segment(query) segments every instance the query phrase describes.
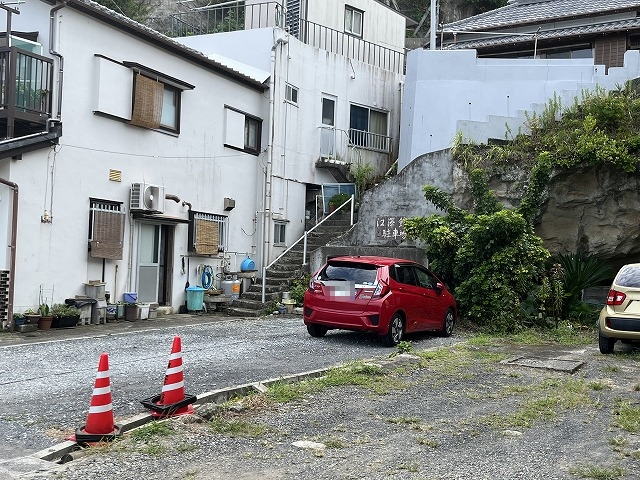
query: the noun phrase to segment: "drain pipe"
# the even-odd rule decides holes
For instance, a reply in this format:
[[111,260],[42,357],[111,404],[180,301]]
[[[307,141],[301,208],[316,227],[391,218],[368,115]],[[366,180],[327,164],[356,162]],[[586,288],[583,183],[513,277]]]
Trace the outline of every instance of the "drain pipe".
[[16,183],[0,178],[0,184],[6,185],[13,190],[12,209],[11,234],[10,251],[10,266],[8,299],[7,320],[7,324],[10,331],[14,330],[13,314],[15,282],[16,254],[18,211],[18,186]]
[[66,1],[62,1],[62,3],[50,10],[49,51],[50,54],[58,58],[59,67],[58,72],[57,104],[55,114],[57,121],[61,120],[62,99],[64,64],[64,57],[54,49],[54,45],[55,18],[57,11],[63,8],[67,5]]
[[261,302],[265,304],[266,276],[266,266],[268,265],[269,247],[271,235],[270,225],[271,221],[272,185],[272,172],[273,156],[275,101],[276,50],[279,45],[284,45],[288,43],[288,38],[279,37],[275,39],[271,51],[271,68],[269,86],[269,106],[270,110],[269,121],[269,133],[268,154],[267,163],[265,171],[264,200],[262,234],[262,281]]

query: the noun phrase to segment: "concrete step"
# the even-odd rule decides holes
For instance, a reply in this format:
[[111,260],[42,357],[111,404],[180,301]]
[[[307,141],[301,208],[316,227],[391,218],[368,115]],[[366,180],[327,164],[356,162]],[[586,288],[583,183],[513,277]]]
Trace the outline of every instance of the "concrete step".
[[232,316],[245,317],[258,317],[264,314],[263,309],[240,308],[238,307],[232,306],[228,308],[228,314]]

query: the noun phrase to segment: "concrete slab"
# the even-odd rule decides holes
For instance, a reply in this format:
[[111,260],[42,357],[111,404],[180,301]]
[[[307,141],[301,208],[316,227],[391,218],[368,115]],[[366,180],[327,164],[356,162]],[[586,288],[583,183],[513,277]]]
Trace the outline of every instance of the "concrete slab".
[[541,369],[559,371],[572,374],[576,372],[585,362],[570,359],[550,358],[529,357],[525,356],[519,356],[505,360],[501,363],[512,365],[522,366]]

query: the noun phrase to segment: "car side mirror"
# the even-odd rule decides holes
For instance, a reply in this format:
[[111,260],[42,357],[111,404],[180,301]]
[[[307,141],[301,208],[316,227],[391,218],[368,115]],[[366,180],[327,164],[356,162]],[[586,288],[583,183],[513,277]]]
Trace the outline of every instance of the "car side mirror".
[[444,290],[444,286],[441,282],[437,282],[435,286],[435,290],[439,293],[440,293]]

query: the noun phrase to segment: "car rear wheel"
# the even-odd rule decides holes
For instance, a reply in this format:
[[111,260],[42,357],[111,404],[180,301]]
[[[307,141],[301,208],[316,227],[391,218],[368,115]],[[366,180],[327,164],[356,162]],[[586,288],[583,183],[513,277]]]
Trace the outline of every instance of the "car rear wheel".
[[445,315],[442,329],[438,332],[440,336],[447,337],[451,336],[453,332],[455,322],[455,318],[454,313],[452,309],[448,309]]
[[614,352],[614,346],[617,339],[606,337],[599,333],[599,349],[602,354],[610,354]]
[[307,326],[307,330],[309,334],[313,337],[323,337],[327,333],[328,329],[327,327],[321,325],[315,324],[310,324],[308,325]]
[[402,339],[404,331],[404,320],[402,316],[398,313],[393,315],[390,321],[389,328],[387,334],[382,336],[382,341],[384,345],[388,347],[392,347],[398,344]]

